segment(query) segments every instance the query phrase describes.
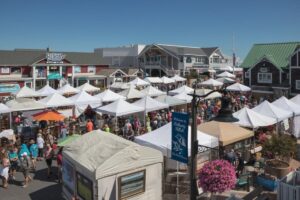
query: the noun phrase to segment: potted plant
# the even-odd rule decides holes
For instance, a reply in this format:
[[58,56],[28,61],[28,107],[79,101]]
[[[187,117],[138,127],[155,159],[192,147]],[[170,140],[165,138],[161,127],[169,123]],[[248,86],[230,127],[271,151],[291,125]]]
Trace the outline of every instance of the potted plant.
[[296,140],[291,137],[292,136],[286,135],[273,135],[270,139],[266,140],[263,144],[263,155],[268,159],[266,162],[265,172],[274,175],[278,177],[276,178],[281,178],[288,174],[290,169],[289,162],[289,161],[292,156],[296,151]]
[[206,192],[210,192],[211,194],[211,198],[213,198],[213,194],[217,193],[221,193],[225,191],[229,190],[235,187],[236,181],[235,169],[234,168],[228,161],[224,160],[215,160],[204,164],[204,165],[201,169],[198,174],[199,179],[198,183],[200,187],[202,187],[203,191]]

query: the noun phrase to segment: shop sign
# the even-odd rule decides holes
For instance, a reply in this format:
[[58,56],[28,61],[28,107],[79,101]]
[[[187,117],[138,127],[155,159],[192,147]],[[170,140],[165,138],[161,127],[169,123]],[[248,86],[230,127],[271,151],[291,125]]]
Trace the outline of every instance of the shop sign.
[[17,93],[20,89],[20,88],[19,84],[0,84],[0,93]]
[[59,63],[63,63],[63,59],[67,56],[65,54],[59,53],[47,53],[46,55],[47,63],[55,63],[53,64]]
[[48,80],[59,80],[63,77],[58,73],[50,73],[47,77]]

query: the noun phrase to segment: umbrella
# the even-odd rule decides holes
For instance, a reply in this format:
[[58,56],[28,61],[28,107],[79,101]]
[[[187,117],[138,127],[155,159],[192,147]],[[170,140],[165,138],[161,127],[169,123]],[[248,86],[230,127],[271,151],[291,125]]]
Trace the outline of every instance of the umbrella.
[[64,146],[70,143],[80,137],[81,137],[81,135],[75,134],[73,135],[71,135],[64,138],[58,140],[58,144],[57,145],[62,147],[63,146]]
[[48,121],[60,121],[64,120],[65,117],[58,112],[56,111],[52,111],[46,110],[48,111],[45,111],[32,115],[34,120],[41,121],[43,120]]

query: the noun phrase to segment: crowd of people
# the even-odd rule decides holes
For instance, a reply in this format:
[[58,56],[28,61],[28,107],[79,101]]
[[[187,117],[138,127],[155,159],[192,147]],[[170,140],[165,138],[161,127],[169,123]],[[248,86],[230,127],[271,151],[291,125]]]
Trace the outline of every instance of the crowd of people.
[[57,161],[57,178],[60,183],[61,177],[62,149],[62,147],[58,149],[57,145],[53,136],[49,133],[42,134],[42,130],[40,129],[36,139],[32,138],[28,141],[24,141],[18,136],[15,141],[11,140],[6,141],[1,143],[0,150],[1,148],[0,155],[1,164],[0,167],[0,174],[2,181],[2,185],[4,188],[8,188],[9,184],[13,184],[16,180],[16,173],[19,172],[23,174],[24,180],[17,180],[23,182],[22,187],[27,187],[30,181],[34,179],[30,176],[30,172],[35,173],[39,162],[45,161],[47,165],[47,172],[46,176],[49,178],[53,175],[52,170],[52,162],[55,158]]

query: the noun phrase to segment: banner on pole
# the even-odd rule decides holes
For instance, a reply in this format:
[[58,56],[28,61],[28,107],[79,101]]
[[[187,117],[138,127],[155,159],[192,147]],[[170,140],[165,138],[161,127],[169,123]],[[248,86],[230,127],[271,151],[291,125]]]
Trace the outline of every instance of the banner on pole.
[[184,163],[188,163],[188,134],[189,116],[187,113],[183,113],[173,112],[172,115],[172,144],[171,159]]

